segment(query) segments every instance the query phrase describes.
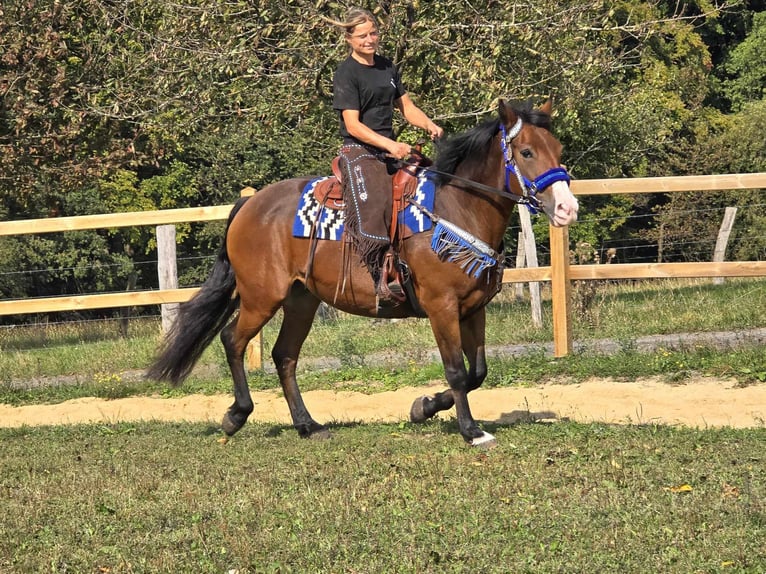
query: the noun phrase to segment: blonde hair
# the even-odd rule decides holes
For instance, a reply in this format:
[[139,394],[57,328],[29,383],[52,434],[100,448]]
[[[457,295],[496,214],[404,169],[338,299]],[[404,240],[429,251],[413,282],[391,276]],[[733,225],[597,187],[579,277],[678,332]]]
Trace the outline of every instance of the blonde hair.
[[377,26],[378,24],[374,16],[369,10],[359,7],[352,7],[347,10],[343,21],[335,20],[326,17],[322,17],[325,21],[344,30],[346,35],[351,35],[355,27],[366,22],[370,22]]

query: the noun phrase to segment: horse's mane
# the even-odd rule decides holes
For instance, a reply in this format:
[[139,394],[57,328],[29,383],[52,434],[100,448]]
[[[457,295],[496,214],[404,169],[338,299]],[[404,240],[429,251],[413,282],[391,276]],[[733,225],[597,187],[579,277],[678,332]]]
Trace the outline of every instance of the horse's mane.
[[[500,120],[498,116],[484,121],[478,125],[464,132],[451,137],[445,141],[440,142],[437,147],[437,155],[434,165],[435,171],[447,174],[454,174],[459,164],[465,161],[487,156],[489,146],[500,127]],[[550,131],[551,127],[551,119],[549,115],[528,105],[522,108],[513,107],[513,111],[525,122]],[[441,176],[441,183],[448,178]]]

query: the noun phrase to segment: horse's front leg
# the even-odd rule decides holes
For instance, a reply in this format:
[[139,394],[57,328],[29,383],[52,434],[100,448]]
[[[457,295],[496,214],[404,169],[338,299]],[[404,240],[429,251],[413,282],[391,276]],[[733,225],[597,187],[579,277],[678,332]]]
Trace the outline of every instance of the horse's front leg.
[[[484,335],[485,315],[483,308],[462,321],[444,318],[448,313],[441,313],[438,318],[431,318],[432,327],[445,369],[445,373],[450,389],[431,398],[423,398],[418,400],[425,400],[424,410],[433,411],[422,419],[431,417],[439,410],[443,410],[455,406],[460,433],[467,442],[474,446],[494,444],[495,438],[481,429],[472,416],[467,397],[468,392],[478,387],[486,376],[486,363],[484,355]],[[470,370],[466,370],[463,353],[468,357]]]
[[[462,350],[469,364],[466,382],[466,393],[480,387],[487,375],[487,367],[485,351],[485,331],[486,317],[485,308],[481,309],[460,321],[460,335]],[[431,396],[420,397],[414,401],[410,413],[411,422],[421,423],[434,416],[441,411],[451,409],[455,404],[452,388]]]

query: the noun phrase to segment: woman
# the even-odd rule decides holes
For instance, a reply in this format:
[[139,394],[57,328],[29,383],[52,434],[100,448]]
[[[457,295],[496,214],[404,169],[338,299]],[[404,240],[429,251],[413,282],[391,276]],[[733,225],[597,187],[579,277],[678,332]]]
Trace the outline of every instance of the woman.
[[379,42],[379,32],[374,16],[367,10],[360,8],[350,8],[343,22],[330,21],[344,30],[345,39],[350,48],[350,55],[337,67],[333,81],[333,106],[339,113],[343,146],[340,153],[346,204],[346,229],[373,277],[379,304],[391,305],[402,299],[391,293],[382,269],[384,259],[390,250],[389,225],[391,214],[391,177],[396,170],[396,160],[405,159],[411,154],[411,145],[394,140],[393,123],[393,109],[398,109],[409,123],[428,132],[432,139],[442,136],[443,130],[412,102],[393,63],[377,53]]

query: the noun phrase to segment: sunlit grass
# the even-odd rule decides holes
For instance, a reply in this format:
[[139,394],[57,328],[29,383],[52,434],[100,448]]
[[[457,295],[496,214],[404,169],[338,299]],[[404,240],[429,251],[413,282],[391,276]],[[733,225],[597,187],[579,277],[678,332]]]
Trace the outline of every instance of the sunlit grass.
[[3,455],[0,460],[0,571],[9,574],[33,572],[193,572],[197,573],[378,572],[421,573],[466,572],[661,572],[665,573],[716,572],[757,573],[766,569],[766,475],[761,471],[765,430],[700,430],[668,427],[562,423],[550,424],[489,425],[499,444],[492,452],[466,448],[453,423],[435,421],[422,426],[369,424],[333,426],[334,440],[323,442],[301,440],[290,428],[252,423],[226,444],[220,443],[218,431],[206,425],[146,423],[0,430]]
[[[766,566],[761,544],[766,535],[766,484],[761,469],[764,429],[687,430],[669,427],[586,425],[572,423],[504,425],[488,422],[483,426],[498,437],[499,447],[489,453],[466,448],[452,420],[436,420],[423,425],[334,425],[335,440],[324,443],[302,440],[287,427],[251,423],[225,445],[217,429],[206,425],[142,423],[0,430],[0,506],[0,572],[198,572],[202,573],[373,572],[763,572]],[[763,343],[740,344],[737,349],[704,345],[639,351],[636,338],[651,334],[735,330],[764,326],[766,303],[762,282],[741,280],[719,287],[703,281],[669,281],[624,285],[591,285],[575,315],[575,341],[614,338],[616,345],[611,352],[578,351],[556,360],[542,347],[551,340],[549,302],[544,292],[544,323],[539,329],[531,325],[529,304],[506,290],[488,308],[487,340],[490,346],[530,345],[522,355],[490,354],[487,387],[532,385],[542,381],[577,382],[594,376],[628,380],[642,375],[676,382],[702,374],[738,379],[743,385],[766,382]],[[0,332],[0,402],[15,404],[54,402],[82,396],[116,398],[137,394],[229,393],[231,384],[220,342],[210,345],[193,376],[178,390],[141,378],[160,340],[157,320],[132,321],[128,338],[121,337],[113,322],[79,331],[75,324],[9,329]],[[427,320],[375,321],[342,315],[334,320],[318,320],[305,348],[300,378],[301,389],[331,388],[373,392],[426,383],[444,377]],[[249,383],[253,389],[278,387],[274,373],[252,372]],[[278,316],[263,332],[266,362],[280,323]],[[34,378],[46,378],[44,387],[36,388]]]

